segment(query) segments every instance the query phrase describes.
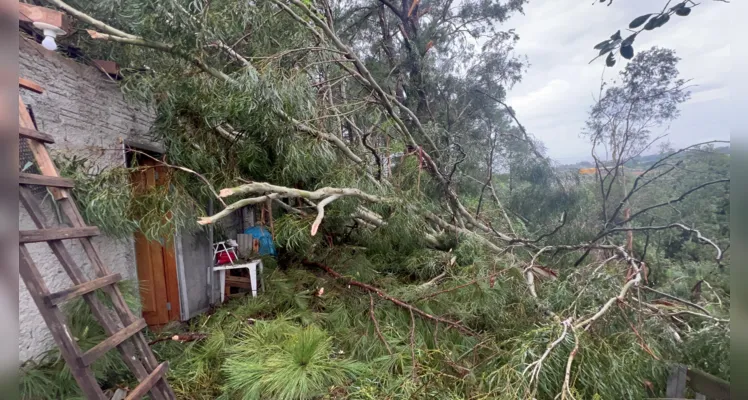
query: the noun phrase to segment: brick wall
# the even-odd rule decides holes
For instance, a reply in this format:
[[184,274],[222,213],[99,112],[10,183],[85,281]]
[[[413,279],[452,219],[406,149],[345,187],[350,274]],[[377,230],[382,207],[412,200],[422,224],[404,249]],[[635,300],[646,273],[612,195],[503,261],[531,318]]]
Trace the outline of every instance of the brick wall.
[[[68,154],[87,158],[93,161],[97,167],[124,165],[123,139],[149,143],[148,132],[154,118],[154,112],[142,106],[128,102],[114,82],[96,68],[82,64],[45,49],[35,42],[22,35],[19,39],[19,75],[39,84],[46,90],[41,94],[20,90],[24,103],[31,106],[39,130],[53,136],[56,142],[49,147],[53,155]],[[21,280],[19,287],[19,357],[21,361],[36,357],[52,347],[54,343],[33,301]],[[103,260],[113,272],[121,272],[126,279],[137,280],[133,240],[116,240],[102,236],[93,239]],[[28,246],[51,291],[57,291],[73,285],[47,245],[42,243]],[[70,240],[69,247],[75,260],[92,276],[90,266],[79,244]],[[36,229],[24,208],[19,205],[19,229]],[[48,198],[44,204],[49,223],[57,224]]]

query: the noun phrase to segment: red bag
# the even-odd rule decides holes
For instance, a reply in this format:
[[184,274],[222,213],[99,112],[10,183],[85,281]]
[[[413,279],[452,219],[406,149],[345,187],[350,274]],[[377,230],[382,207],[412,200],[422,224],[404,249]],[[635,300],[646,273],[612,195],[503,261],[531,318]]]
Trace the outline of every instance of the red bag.
[[218,253],[216,257],[217,258],[216,263],[218,265],[222,265],[230,263],[233,261],[235,261],[237,257],[234,252],[225,251],[221,251],[223,252]]

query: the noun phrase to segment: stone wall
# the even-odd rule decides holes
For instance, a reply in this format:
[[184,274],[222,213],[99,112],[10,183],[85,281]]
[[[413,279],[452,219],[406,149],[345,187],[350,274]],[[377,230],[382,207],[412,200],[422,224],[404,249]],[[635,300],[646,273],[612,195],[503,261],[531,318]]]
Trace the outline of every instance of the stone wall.
[[[22,35],[19,39],[19,75],[40,84],[45,90],[42,95],[21,89],[21,97],[26,105],[30,105],[39,130],[53,136],[56,142],[48,147],[54,155],[75,155],[89,159],[99,168],[124,164],[123,140],[154,144],[148,138],[148,133],[155,115],[152,110],[131,103],[126,100],[115,82],[96,68],[76,62],[57,53],[46,50],[38,44]],[[19,357],[21,361],[36,357],[52,347],[54,343],[38,310],[21,280],[19,291]],[[116,240],[101,236],[93,239],[94,244],[99,250],[101,257],[111,271],[121,273],[125,279],[137,280],[133,240]],[[27,246],[52,292],[72,286],[71,281],[45,243]],[[74,258],[92,278],[91,267],[78,242],[68,241],[69,247]],[[19,229],[36,229],[33,223],[23,207],[19,205]],[[47,211],[49,224],[58,224],[48,197],[43,208]]]

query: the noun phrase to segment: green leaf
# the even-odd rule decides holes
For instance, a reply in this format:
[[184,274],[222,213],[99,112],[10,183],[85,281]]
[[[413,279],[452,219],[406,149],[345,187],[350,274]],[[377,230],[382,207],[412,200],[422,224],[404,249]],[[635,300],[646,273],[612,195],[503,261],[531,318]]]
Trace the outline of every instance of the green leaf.
[[631,46],[633,43],[637,35],[635,32],[634,34],[632,34],[622,41],[621,46]]
[[621,56],[625,58],[626,59],[630,59],[633,57],[634,53],[633,47],[630,45],[626,45],[628,46],[621,46],[620,51]]
[[687,7],[683,6],[685,7],[678,8],[674,13],[680,16],[688,16],[691,12],[691,8]]
[[638,17],[631,21],[629,25],[629,29],[634,29],[640,26],[646,22],[652,14],[651,12],[650,14],[646,14]]
[[609,68],[610,67],[614,66],[616,61],[612,52],[607,56],[606,60],[606,64]]
[[654,30],[652,29],[658,28],[662,26],[669,21],[671,15],[667,14],[661,14],[656,17],[648,21],[644,28],[644,29],[649,30]]
[[656,18],[657,22],[657,23],[656,27],[658,28],[662,26],[669,21],[670,17],[670,15],[668,14],[662,14]]
[[676,4],[672,8],[671,6],[671,10],[677,10],[682,8],[686,6],[686,3],[684,2]]
[[597,50],[604,48],[609,42],[610,44],[610,40],[606,40],[599,43],[594,46],[594,49],[599,49]]
[[610,39],[615,41],[617,40],[621,40],[621,32],[619,29],[617,32],[612,35],[611,35]]

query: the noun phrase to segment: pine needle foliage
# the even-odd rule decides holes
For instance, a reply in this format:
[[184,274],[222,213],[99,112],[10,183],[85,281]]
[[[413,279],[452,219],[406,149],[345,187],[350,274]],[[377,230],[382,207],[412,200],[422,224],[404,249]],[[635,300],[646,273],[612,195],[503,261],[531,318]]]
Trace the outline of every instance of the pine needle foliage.
[[270,322],[259,322],[251,328],[247,328],[225,362],[224,369],[227,376],[226,385],[229,392],[239,393],[242,399],[274,398],[284,400],[292,400],[314,398],[327,393],[331,386],[342,386],[349,380],[363,371],[363,365],[341,358],[332,346],[331,339],[324,331],[313,325],[302,327],[291,324],[281,319]]

